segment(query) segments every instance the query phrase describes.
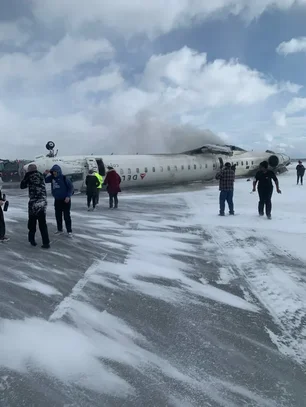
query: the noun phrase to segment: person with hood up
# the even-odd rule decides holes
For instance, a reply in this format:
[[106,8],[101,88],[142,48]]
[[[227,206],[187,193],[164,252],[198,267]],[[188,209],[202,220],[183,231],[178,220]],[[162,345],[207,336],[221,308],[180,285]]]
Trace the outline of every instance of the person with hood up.
[[91,202],[92,200],[93,210],[94,210],[96,206],[97,202],[97,198],[98,192],[97,190],[100,184],[100,182],[93,170],[90,170],[88,175],[87,175],[85,183],[86,183],[86,187],[87,201],[88,211],[90,211]]
[[35,239],[37,220],[38,222],[43,244],[42,248],[46,249],[50,248],[50,243],[47,224],[46,221],[47,197],[44,177],[41,173],[37,171],[37,168],[35,164],[29,164],[28,170],[20,184],[20,188],[24,189],[28,188],[29,192],[28,215],[28,237],[29,243],[33,246],[37,245]]
[[121,181],[121,177],[120,176],[112,166],[107,166],[108,171],[103,184],[107,186],[107,191],[109,195],[109,208],[113,208],[113,203],[115,203],[115,208],[118,208],[118,193],[121,192],[120,185]]
[[227,201],[229,208],[229,214],[234,216],[234,211],[233,196],[234,190],[235,172],[231,168],[231,163],[226,162],[224,168],[218,173],[215,178],[219,180],[219,188],[220,192],[219,199],[220,210],[219,215],[221,216],[225,216],[225,202]]
[[267,218],[271,219],[272,204],[271,200],[273,192],[273,188],[272,179],[276,186],[277,193],[281,194],[281,190],[279,188],[279,184],[278,179],[273,171],[268,169],[269,165],[267,161],[260,162],[260,169],[256,174],[255,179],[253,182],[253,192],[255,192],[257,183],[258,183],[258,192],[259,196],[258,211],[260,216],[264,216],[264,207],[265,209]]
[[298,185],[300,180],[301,184],[302,186],[303,184],[303,178],[305,173],[305,169],[304,165],[303,165],[301,160],[299,160],[297,167],[296,165],[297,179],[297,185]]
[[51,189],[54,200],[55,214],[57,225],[57,229],[56,234],[63,234],[63,215],[64,218],[66,229],[69,237],[72,237],[72,224],[70,211],[71,209],[71,197],[73,193],[73,185],[71,181],[63,174],[60,166],[54,165],[50,171],[45,171],[45,183],[51,183]]

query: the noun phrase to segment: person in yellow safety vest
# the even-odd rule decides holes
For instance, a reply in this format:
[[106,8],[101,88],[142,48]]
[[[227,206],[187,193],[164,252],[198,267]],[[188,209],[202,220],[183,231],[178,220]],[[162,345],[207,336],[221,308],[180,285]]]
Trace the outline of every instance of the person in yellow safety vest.
[[99,186],[97,187],[97,191],[96,204],[100,203],[99,202],[99,195],[102,187],[103,181],[103,177],[98,173],[100,172],[94,172],[95,177],[96,176],[99,181]]

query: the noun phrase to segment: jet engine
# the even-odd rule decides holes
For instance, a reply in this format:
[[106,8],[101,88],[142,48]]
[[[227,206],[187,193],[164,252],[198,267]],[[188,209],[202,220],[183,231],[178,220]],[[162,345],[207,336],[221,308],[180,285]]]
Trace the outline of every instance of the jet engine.
[[279,157],[276,155],[271,155],[268,159],[269,166],[273,168],[279,167],[278,166],[280,162]]

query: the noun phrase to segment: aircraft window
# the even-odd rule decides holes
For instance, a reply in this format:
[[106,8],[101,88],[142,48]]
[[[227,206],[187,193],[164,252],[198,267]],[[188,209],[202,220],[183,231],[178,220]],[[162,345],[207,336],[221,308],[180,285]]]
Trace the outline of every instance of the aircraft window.
[[239,164],[239,162],[237,162],[236,165],[237,167]]
[[194,165],[194,169],[198,168],[197,167],[195,163]]
[[78,174],[73,174],[69,175],[69,179],[73,182],[82,181],[83,179],[83,173],[76,173]]
[[177,166],[174,166],[174,170],[177,171],[178,170]]
[[253,164],[251,165],[254,165],[254,161],[250,162]]
[[208,168],[208,166],[209,165],[205,164],[205,168]]
[[146,172],[148,172],[148,168],[146,167],[145,166],[144,172],[148,173]]
[[167,170],[170,171],[170,166],[169,167],[168,165]]
[[249,165],[247,160],[246,163],[247,167]]
[[152,167],[152,171],[155,172],[155,167]]
[[213,168],[215,169],[216,168],[216,164],[213,164]]
[[139,173],[139,168],[136,168],[136,173]]
[[128,173],[130,176],[131,172],[131,169],[129,167],[128,169]]
[[124,174],[124,170],[122,169],[120,169],[120,174],[123,175]]
[[181,169],[184,170],[184,165],[183,166],[182,164]]
[[190,164],[189,166],[188,164],[188,170],[192,169],[191,168]]
[[163,167],[161,165],[160,170],[162,173],[163,171]]
[[241,163],[242,167],[244,164],[242,160]]

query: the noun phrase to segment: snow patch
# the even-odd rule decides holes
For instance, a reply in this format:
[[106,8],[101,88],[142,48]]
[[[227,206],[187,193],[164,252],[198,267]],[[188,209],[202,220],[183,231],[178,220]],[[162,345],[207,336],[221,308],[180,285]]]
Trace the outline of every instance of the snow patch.
[[51,286],[32,279],[28,279],[27,281],[23,282],[14,282],[14,284],[22,287],[30,291],[33,291],[38,292],[44,295],[49,296],[57,295],[62,296],[62,295],[58,290]]

